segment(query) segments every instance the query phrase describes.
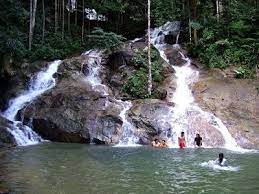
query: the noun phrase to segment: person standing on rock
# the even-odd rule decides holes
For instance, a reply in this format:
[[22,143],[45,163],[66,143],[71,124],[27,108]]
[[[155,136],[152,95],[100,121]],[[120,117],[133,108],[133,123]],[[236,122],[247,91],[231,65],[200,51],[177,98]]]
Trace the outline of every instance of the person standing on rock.
[[186,142],[184,132],[181,132],[181,136],[179,137],[178,138],[178,142],[180,149],[182,149],[186,147]]
[[196,138],[195,136],[194,142],[195,146],[201,147],[202,145],[202,136],[201,138],[200,134],[196,134]]

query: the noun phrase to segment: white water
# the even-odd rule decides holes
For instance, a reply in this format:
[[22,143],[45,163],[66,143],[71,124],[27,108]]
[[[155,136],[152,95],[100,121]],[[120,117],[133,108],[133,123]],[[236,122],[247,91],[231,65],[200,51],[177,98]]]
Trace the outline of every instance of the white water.
[[[231,150],[239,151],[243,151],[237,144],[234,138],[232,137],[227,128],[219,118],[212,114],[204,111],[196,104],[195,104],[191,89],[190,88],[194,82],[198,80],[199,76],[199,72],[191,67],[191,60],[181,53],[182,59],[186,61],[183,66],[176,66],[172,64],[173,68],[175,69],[175,73],[177,85],[176,90],[171,100],[175,103],[175,107],[172,109],[171,122],[171,128],[173,132],[173,136],[170,141],[170,147],[178,147],[178,138],[183,130],[187,141],[187,147],[193,147],[193,142],[194,136],[197,131],[193,131],[192,133],[187,133],[192,130],[188,120],[190,112],[195,111],[208,121],[208,123],[218,130],[221,134],[224,141],[224,147]],[[152,43],[158,50],[162,58],[169,63],[169,61],[164,52],[165,47],[169,45],[164,44],[164,33],[160,33],[164,27],[160,27],[153,30],[151,37],[152,37]],[[181,47],[177,44],[173,46],[176,49]],[[203,146],[206,147],[206,142],[203,142]]]
[[[93,88],[94,89],[100,92],[102,92],[106,95],[110,95],[108,93],[108,89],[106,85],[102,84],[102,81],[100,77],[100,71],[102,67],[101,64],[102,57],[101,56],[102,53],[98,51],[91,50],[83,53],[82,55],[87,56],[87,61],[86,61],[88,65],[89,74],[84,78],[86,82],[90,83],[90,84]],[[127,119],[127,113],[132,106],[131,102],[126,101],[116,100],[123,108],[119,116],[120,116],[123,122],[122,126],[123,132],[123,133],[118,145],[115,146],[126,147],[138,146],[138,144],[136,144],[139,140],[134,134],[134,127]]]
[[43,140],[38,136],[30,127],[26,126],[24,126],[21,122],[17,121],[16,120],[15,118],[19,110],[23,109],[27,104],[31,102],[37,97],[41,95],[41,94],[55,86],[55,80],[53,77],[54,73],[56,73],[59,65],[62,62],[59,60],[57,60],[50,64],[46,70],[39,72],[36,76],[31,79],[28,90],[23,92],[23,93],[9,102],[9,107],[2,115],[9,120],[13,121],[13,127],[12,129],[8,129],[9,131],[14,137],[17,143],[17,145],[28,145],[35,144]]
[[213,169],[213,170],[218,171],[239,171],[240,169],[240,167],[236,166],[238,167],[228,166],[222,166],[218,165],[215,161],[211,160],[207,161],[209,162],[204,162],[200,164],[200,166]]
[[123,122],[122,129],[123,127],[123,133],[118,145],[115,146],[118,147],[131,147],[140,146],[140,145],[136,143],[140,140],[139,139],[138,137],[134,135],[134,126],[128,121],[126,117],[128,112],[132,106],[131,102],[124,101],[118,100],[117,101],[122,103],[123,107],[123,109],[120,114],[120,116]]
[[100,51],[90,50],[85,52],[81,55],[87,56],[87,62],[89,74],[83,79],[91,85],[93,89],[104,92],[103,93],[103,94],[108,95],[108,90],[106,86],[102,84],[102,81],[100,77],[101,65],[101,61],[102,59],[101,54],[102,54]]

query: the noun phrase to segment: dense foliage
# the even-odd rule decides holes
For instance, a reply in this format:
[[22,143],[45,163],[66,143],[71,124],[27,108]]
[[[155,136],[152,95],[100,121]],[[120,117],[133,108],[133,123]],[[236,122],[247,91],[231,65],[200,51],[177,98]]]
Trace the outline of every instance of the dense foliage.
[[[147,57],[147,50],[142,51],[136,50],[135,49],[133,60],[132,58],[132,63],[136,65],[138,68],[128,79],[123,88],[123,91],[129,94],[133,97],[141,98],[145,98],[148,97],[147,92],[147,87],[148,83],[147,74],[148,69],[146,68],[148,67],[147,62],[148,64]],[[158,83],[159,83],[163,80],[161,60],[158,51],[154,48],[153,47],[151,51],[152,67],[152,74],[153,82]],[[156,95],[157,91],[156,92],[156,88],[153,88],[152,95]]]
[[[7,1],[0,1],[0,58],[2,59],[7,56],[15,59],[17,65],[25,60],[33,61],[42,59],[51,60],[57,58],[62,58],[68,55],[94,47],[111,49],[125,39],[123,37],[130,39],[144,35],[147,27],[147,0],[77,0],[76,10],[70,12],[66,7],[68,1],[64,0],[64,5],[63,7],[64,15],[62,15],[62,4],[63,0],[47,1],[45,0],[37,1],[36,18],[31,50],[28,49],[29,30],[30,18],[30,1],[5,0]],[[182,21],[182,29],[180,39],[180,43],[187,47],[192,57],[197,57],[203,63],[210,67],[225,68],[231,66],[235,69],[237,78],[250,78],[254,77],[258,58],[258,34],[257,19],[258,1],[252,0],[166,0],[152,0],[151,4],[152,26],[158,26],[163,24],[169,20],[178,20]],[[103,21],[89,20],[82,11],[83,7],[86,8],[95,9],[97,13],[105,15],[108,21]],[[57,13],[57,26],[56,23],[56,18],[55,13]]]

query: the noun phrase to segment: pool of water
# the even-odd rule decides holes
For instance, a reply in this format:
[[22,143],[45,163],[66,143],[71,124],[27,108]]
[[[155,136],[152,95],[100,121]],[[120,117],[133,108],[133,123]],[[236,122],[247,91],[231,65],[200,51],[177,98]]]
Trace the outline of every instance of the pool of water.
[[[11,189],[12,193],[27,194],[70,194],[93,193],[199,193],[236,193],[259,194],[259,153],[238,153],[225,150],[215,149],[187,149],[183,150],[175,149],[157,149],[150,147],[119,147],[97,146],[74,144],[64,144],[48,143],[39,145],[25,147],[21,147],[10,150],[0,156],[0,179]],[[224,152],[229,161],[230,168],[220,168],[210,164],[210,160],[215,160],[219,152]]]

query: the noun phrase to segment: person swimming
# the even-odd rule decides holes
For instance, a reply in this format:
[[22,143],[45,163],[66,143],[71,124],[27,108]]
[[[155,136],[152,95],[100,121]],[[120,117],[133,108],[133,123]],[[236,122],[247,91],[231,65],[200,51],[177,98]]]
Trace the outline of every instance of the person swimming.
[[186,147],[186,142],[184,134],[184,132],[181,132],[181,136],[179,137],[178,138],[178,142],[180,149],[184,149],[182,148]]
[[161,145],[161,144],[157,138],[156,139],[155,138],[153,142],[152,140],[152,146],[155,147],[160,147]]
[[162,140],[162,142],[160,146],[161,147],[163,148],[167,148],[169,146],[167,145],[165,140]]
[[202,136],[201,138],[200,134],[196,134],[196,138],[195,136],[194,142],[195,146],[201,147],[202,145]]
[[223,153],[219,153],[219,155],[218,159],[216,159],[215,163],[221,166],[228,166],[228,162],[227,159],[224,158],[224,154]]

